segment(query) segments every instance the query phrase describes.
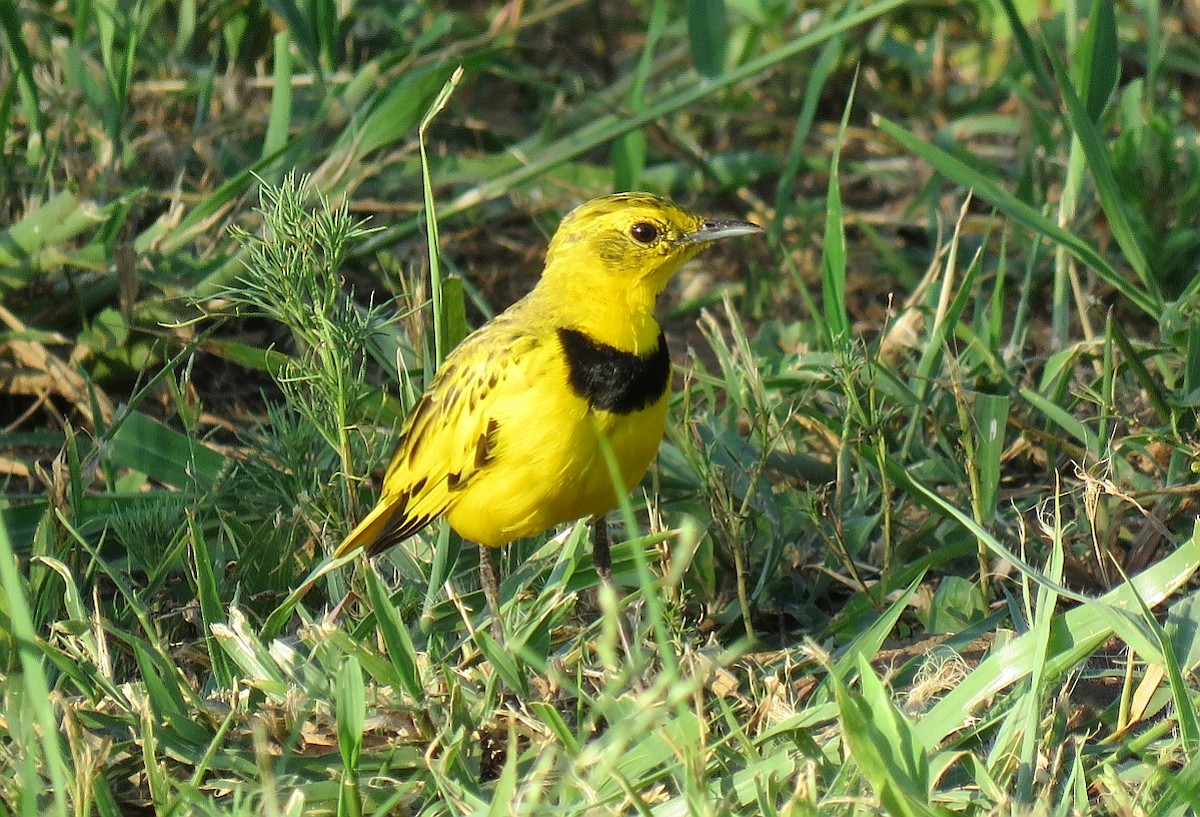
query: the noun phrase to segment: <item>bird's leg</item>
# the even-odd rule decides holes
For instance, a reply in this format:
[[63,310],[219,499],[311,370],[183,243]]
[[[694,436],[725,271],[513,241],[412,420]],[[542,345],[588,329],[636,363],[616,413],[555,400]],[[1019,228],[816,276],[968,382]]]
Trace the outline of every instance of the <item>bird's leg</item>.
[[601,581],[613,587],[611,567],[611,558],[608,526],[606,517],[600,516],[593,521],[593,559],[596,572]]
[[[615,596],[616,588],[612,578],[610,544],[607,517],[601,516],[593,519],[593,558],[594,566],[601,583],[612,589]],[[632,658],[631,643],[627,631],[629,627],[624,611],[618,605],[617,616],[617,628],[622,647],[626,656]],[[602,588],[597,585],[595,601],[598,610],[604,610],[600,598]]]
[[505,640],[500,614],[499,595],[499,576],[492,552],[492,548],[481,544],[479,548],[479,557],[481,584],[491,618],[491,627],[492,633],[497,642],[503,644]]

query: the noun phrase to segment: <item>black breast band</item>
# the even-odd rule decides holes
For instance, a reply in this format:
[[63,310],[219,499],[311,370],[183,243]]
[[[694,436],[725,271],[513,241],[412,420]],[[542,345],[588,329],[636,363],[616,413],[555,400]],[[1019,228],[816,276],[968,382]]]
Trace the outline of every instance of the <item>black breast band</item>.
[[575,329],[559,328],[557,332],[567,361],[569,385],[576,395],[588,401],[592,407],[618,414],[627,414],[646,409],[658,401],[667,390],[670,378],[670,360],[664,334],[660,331],[656,348],[645,356],[620,350],[597,341]]

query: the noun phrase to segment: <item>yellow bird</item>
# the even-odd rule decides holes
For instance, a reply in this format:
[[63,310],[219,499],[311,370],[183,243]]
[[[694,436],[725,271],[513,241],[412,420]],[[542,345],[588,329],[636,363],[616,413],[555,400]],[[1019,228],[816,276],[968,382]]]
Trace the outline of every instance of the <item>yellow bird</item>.
[[566,216],[550,242],[541,279],[530,293],[466,338],[446,359],[430,386],[408,416],[384,479],[379,502],[336,549],[338,558],[361,548],[370,557],[409,537],[442,515],[459,535],[480,545],[481,581],[497,635],[501,635],[497,572],[489,550],[582,517],[596,517],[594,558],[601,580],[612,582],[607,533],[602,517],[619,502],[599,442],[606,437],[619,465],[622,484],[629,489],[639,483],[656,454],[664,432],[671,378],[667,344],[653,313],[656,299],[680,265],[717,240],[760,232],[762,228],[744,221],[706,219],[648,193],[621,193],[588,201]]

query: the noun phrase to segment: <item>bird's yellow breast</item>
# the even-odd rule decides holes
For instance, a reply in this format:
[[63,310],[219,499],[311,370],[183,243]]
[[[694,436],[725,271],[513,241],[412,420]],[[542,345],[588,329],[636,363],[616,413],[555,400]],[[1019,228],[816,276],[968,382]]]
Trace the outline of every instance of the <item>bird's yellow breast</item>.
[[669,395],[670,365],[665,339],[659,332],[657,344],[644,354],[616,349],[547,317],[531,296],[471,335],[449,356],[431,386],[409,416],[385,478],[379,505],[342,544],[344,550],[360,546],[377,553],[443,515],[463,538],[496,547],[578,518],[605,513],[618,503],[600,440],[607,439],[619,468],[622,488],[629,490],[639,482],[656,454],[664,430]]
[[622,486],[627,491],[640,481],[657,452],[664,431],[668,400],[666,384],[648,405],[624,414],[597,408],[568,387],[569,368],[565,359],[550,343],[546,352],[525,359],[531,376],[519,392],[499,396],[489,413],[497,422],[493,458],[451,502],[446,518],[462,537],[489,546],[499,546],[517,538],[529,536],[571,520],[607,512],[618,503],[613,482],[603,455],[600,439],[606,438],[619,465]]

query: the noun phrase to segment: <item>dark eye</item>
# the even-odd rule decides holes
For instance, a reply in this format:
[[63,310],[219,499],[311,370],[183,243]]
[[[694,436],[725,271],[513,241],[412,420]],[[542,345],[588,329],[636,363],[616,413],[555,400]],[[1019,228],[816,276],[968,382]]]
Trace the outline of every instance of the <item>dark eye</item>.
[[630,229],[630,234],[635,241],[645,245],[651,245],[659,236],[659,230],[655,225],[647,222],[637,222]]

